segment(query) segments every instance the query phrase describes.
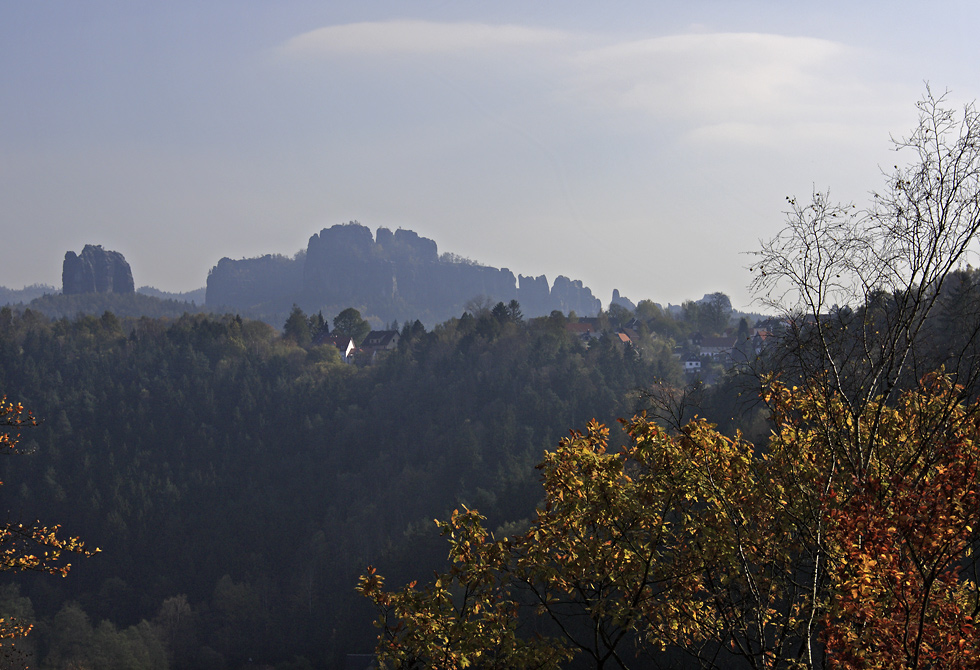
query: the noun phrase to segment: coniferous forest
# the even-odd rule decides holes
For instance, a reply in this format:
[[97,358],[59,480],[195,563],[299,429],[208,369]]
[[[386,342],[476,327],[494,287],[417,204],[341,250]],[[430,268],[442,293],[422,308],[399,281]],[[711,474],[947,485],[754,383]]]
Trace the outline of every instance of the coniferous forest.
[[376,636],[370,606],[353,589],[368,562],[404,579],[441,567],[445,559],[434,521],[462,505],[478,508],[499,526],[522,524],[541,497],[535,463],[570,430],[595,417],[607,424],[646,406],[641,390],[661,379],[679,383],[683,376],[668,339],[646,329],[634,347],[606,334],[587,343],[568,331],[565,314],[530,320],[509,311],[467,313],[428,330],[417,322],[403,326],[398,348],[370,365],[346,365],[333,345],[301,345],[267,324],[230,315],[189,314],[179,318],[118,318],[112,314],[52,319],[30,309],[0,311],[0,388],[42,420],[39,426],[20,430],[20,450],[3,461],[3,494],[12,517],[57,524],[102,551],[92,558],[75,558],[68,579],[21,573],[4,582],[1,607],[36,624],[19,648],[30,651],[37,667],[239,668],[253,662],[281,668],[342,667],[345,654],[372,652]]
[[[348,654],[372,654],[377,638],[373,608],[354,588],[369,564],[383,572],[391,584],[404,584],[446,567],[445,542],[435,524],[456,510],[477,509],[500,536],[526,529],[543,497],[537,463],[573,429],[582,429],[594,418],[610,427],[613,447],[628,440],[615,419],[647,410],[667,426],[705,416],[729,436],[739,430],[761,444],[769,429],[759,394],[760,370],[781,367],[786,381],[804,377],[788,367],[778,346],[747,355],[705,388],[683,372],[674,347],[718,319],[691,303],[676,318],[645,300],[632,310],[616,305],[598,318],[601,336],[582,339],[564,313],[526,320],[517,304],[478,309],[428,329],[419,322],[403,324],[397,348],[368,362],[345,363],[333,344],[313,344],[324,319],[295,309],[283,330],[235,315],[185,314],[179,317],[47,316],[32,308],[0,308],[0,388],[39,417],[39,426],[19,428],[19,450],[2,461],[2,491],[11,520],[55,524],[100,552],[89,558],[72,556],[69,577],[10,572],[0,588],[0,612],[34,626],[10,662],[45,668],[343,668]],[[950,277],[915,354],[923,370],[959,362],[962,380],[973,378],[969,355],[949,358],[951,352],[972,350],[970,328],[980,302],[974,271],[957,271]],[[629,345],[615,335],[627,322],[636,330]]]

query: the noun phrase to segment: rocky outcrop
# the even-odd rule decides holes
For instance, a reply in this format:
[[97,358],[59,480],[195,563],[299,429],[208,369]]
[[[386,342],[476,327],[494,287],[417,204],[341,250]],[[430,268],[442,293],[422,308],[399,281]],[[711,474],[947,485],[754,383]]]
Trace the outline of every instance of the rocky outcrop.
[[135,286],[130,266],[120,252],[104,250],[101,245],[86,245],[78,256],[70,250],[66,253],[63,265],[63,294],[108,293],[135,293]]
[[589,316],[597,314],[601,306],[601,301],[594,296],[589,288],[584,286],[582,280],[572,280],[560,274],[555,280],[551,292],[552,300],[559,306],[555,307],[565,313],[573,311],[579,316]]
[[388,303],[395,297],[395,268],[382,246],[377,245],[371,232],[367,227],[353,222],[345,225],[339,225],[323,230],[309,239],[303,273],[302,304],[361,306]]
[[435,241],[420,236],[413,231],[405,229],[399,229],[393,233],[388,229],[383,227],[377,230],[376,243],[392,261],[414,263],[436,263],[438,259],[438,250]]
[[535,277],[519,275],[518,280],[519,299],[524,314],[529,316],[550,314],[551,310],[557,309],[551,297],[551,293],[545,274]]
[[279,255],[268,255],[257,258],[236,260],[224,258],[209,272],[204,303],[211,308],[233,308],[248,314],[275,313],[289,309],[297,299],[303,284],[303,261]]
[[440,258],[436,243],[410,230],[379,228],[376,235],[359,223],[353,222],[324,229],[310,238],[306,251],[293,259],[277,257],[238,260],[222,259],[208,277],[206,304],[213,308],[229,308],[253,314],[263,310],[276,314],[296,303],[308,312],[322,311],[327,316],[351,305],[382,321],[419,319],[427,323],[437,323],[462,314],[470,300],[482,296],[494,302],[518,299],[525,317],[545,315],[556,309],[585,316],[597,314],[601,304],[582,283],[560,276],[550,290],[545,276],[516,278],[509,269],[484,266],[449,255]]
[[610,305],[617,304],[631,311],[635,311],[636,305],[630,300],[624,296],[621,295],[618,289],[614,289],[611,297]]

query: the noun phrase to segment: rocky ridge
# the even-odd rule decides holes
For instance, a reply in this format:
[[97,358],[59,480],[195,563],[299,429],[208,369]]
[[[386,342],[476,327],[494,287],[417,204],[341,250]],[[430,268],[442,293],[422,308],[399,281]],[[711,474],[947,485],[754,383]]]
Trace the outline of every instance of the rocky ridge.
[[509,269],[488,267],[447,255],[440,256],[435,242],[410,230],[379,228],[376,234],[359,223],[353,222],[324,229],[311,237],[306,250],[293,258],[269,255],[258,258],[235,260],[224,258],[208,273],[206,303],[209,309],[225,308],[252,314],[287,313],[294,303],[311,313],[321,309],[326,315],[352,305],[383,321],[417,319],[433,324],[463,313],[474,298],[492,302],[518,300],[525,316],[548,315],[552,310],[573,311],[582,316],[596,315],[602,304],[582,282],[559,275],[550,288],[545,276],[515,276]]

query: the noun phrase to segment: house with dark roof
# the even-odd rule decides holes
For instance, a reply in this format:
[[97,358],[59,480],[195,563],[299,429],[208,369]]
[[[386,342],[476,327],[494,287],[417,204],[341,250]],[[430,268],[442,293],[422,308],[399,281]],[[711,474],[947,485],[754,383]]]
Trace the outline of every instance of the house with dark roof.
[[737,341],[737,336],[717,336],[715,337],[703,337],[701,341],[700,348],[701,353],[710,356],[714,359],[724,358],[730,356]]
[[392,350],[397,349],[400,336],[398,330],[385,330],[375,331],[371,330],[362,342],[358,355],[359,358],[363,356],[363,360],[368,360],[373,361],[380,355]]
[[383,330],[377,331],[371,330],[361,343],[361,348],[369,347],[380,350],[393,350],[397,347],[400,336],[398,330]]
[[599,333],[597,328],[593,324],[583,320],[567,323],[565,327],[567,332],[580,338],[581,340],[586,341],[599,337]]
[[323,334],[316,337],[313,344],[318,345],[330,344],[334,346],[340,351],[342,360],[346,363],[350,363],[353,355],[356,349],[353,339],[348,336]]

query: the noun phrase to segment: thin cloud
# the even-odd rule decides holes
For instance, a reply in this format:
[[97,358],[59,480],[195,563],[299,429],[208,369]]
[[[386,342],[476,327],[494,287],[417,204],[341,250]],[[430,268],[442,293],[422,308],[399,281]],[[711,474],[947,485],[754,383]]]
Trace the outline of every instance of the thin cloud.
[[774,127],[792,127],[795,134],[807,127],[816,134],[828,129],[827,122],[840,123],[845,118],[866,123],[883,106],[890,106],[891,96],[867,89],[858,72],[872,57],[863,50],[823,39],[751,33],[718,33],[678,35],[623,43],[579,52],[575,60],[579,70],[572,85],[579,95],[612,107],[679,122],[692,128],[690,136],[717,141],[727,139],[740,143],[756,141]]
[[408,54],[432,54],[545,45],[553,44],[566,39],[569,35],[563,31],[532,28],[518,25],[497,25],[478,23],[448,23],[413,20],[397,20],[381,22],[364,22],[325,27],[296,36],[284,44],[283,52],[299,56],[318,56],[344,54],[381,56]]
[[[536,83],[540,101],[560,106],[553,112],[560,117],[562,105],[591,110],[620,126],[629,116],[649,129],[671,122],[687,141],[762,145],[807,139],[835,141],[864,134],[868,126],[876,126],[909,96],[907,91],[888,90],[884,84],[872,85],[871,73],[878,57],[869,50],[819,38],[760,33],[691,33],[612,43],[607,36],[509,24],[397,20],[328,26],[299,35],[286,42],[279,51],[306,60],[343,56],[373,60],[408,55],[424,57],[469,53],[488,60],[481,73],[501,70]],[[539,49],[536,57],[513,60],[500,55],[526,47]]]
[[871,124],[855,123],[851,124],[828,122],[796,123],[772,123],[725,122],[714,124],[702,125],[686,134],[690,140],[704,144],[728,143],[756,147],[777,148],[781,146],[797,146],[815,138],[820,138],[826,141],[840,143],[852,142],[881,129]]

